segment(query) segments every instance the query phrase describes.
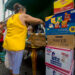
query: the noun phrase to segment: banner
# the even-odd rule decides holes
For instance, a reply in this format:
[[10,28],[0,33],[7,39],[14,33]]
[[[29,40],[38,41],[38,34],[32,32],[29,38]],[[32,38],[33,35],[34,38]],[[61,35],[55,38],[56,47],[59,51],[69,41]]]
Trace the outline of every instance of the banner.
[[50,17],[51,16],[47,17],[46,18],[46,23],[45,21],[46,25],[45,24],[46,31],[46,35],[70,35],[75,34],[75,9],[73,9],[59,14],[53,15]]
[[66,11],[67,10],[73,9],[74,7],[74,1],[72,0],[55,0],[54,5],[54,14],[55,14]]

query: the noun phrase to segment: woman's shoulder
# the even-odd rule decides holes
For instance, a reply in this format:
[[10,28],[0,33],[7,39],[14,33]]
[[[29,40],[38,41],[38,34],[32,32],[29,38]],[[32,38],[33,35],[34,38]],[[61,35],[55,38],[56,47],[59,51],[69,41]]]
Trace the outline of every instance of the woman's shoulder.
[[30,15],[26,14],[21,14],[22,17],[28,17]]

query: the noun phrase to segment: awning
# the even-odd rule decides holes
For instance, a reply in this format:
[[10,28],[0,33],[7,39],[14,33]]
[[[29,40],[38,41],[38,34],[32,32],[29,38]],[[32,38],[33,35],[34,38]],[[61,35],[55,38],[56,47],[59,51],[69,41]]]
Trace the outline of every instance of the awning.
[[7,3],[5,5],[5,9],[13,10],[13,6],[15,3],[19,3],[23,5],[25,8],[26,6],[27,12],[27,14],[29,14],[35,17],[36,17],[40,18],[44,20],[46,16],[48,16],[52,14],[53,14],[53,0],[11,0],[7,1]]

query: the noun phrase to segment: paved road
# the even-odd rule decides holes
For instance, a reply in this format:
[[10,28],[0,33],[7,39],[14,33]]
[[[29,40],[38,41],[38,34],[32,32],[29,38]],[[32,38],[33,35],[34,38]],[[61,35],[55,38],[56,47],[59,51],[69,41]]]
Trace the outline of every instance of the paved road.
[[[21,75],[25,75],[25,72],[27,72],[27,75],[32,75],[32,68],[31,64],[30,60],[26,61],[23,61],[21,68]],[[4,63],[0,64],[0,75],[10,75],[10,74],[9,70],[5,68]],[[43,74],[42,74],[40,70],[39,72],[38,70],[37,75],[45,75]],[[30,63],[28,63],[29,61]],[[44,73],[44,72],[43,71],[43,73]]]

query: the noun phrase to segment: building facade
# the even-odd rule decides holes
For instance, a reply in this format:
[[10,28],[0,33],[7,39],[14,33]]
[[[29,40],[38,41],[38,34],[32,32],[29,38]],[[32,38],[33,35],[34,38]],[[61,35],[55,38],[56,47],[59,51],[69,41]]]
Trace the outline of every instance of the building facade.
[[10,16],[10,15],[14,12],[7,9],[6,11],[4,11],[5,7],[5,5],[8,0],[0,0],[0,22],[3,21]]

